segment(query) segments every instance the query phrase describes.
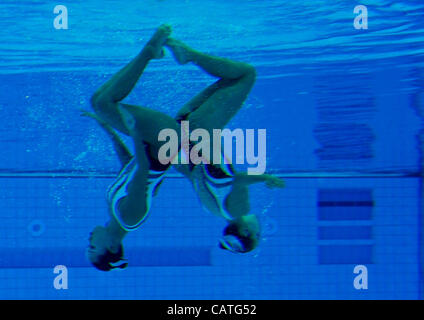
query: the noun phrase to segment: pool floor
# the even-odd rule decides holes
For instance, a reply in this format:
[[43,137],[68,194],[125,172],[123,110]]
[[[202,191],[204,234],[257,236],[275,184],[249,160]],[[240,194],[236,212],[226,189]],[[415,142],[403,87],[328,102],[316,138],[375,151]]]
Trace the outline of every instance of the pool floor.
[[[83,253],[88,242],[88,234],[94,226],[105,223],[107,215],[104,196],[107,185],[113,180],[107,177],[78,178],[16,177],[2,177],[0,186],[2,221],[0,228],[2,243],[0,250],[0,299],[283,299],[416,299],[421,297],[419,263],[420,214],[419,179],[395,177],[318,178],[296,177],[286,178],[286,188],[282,190],[268,190],[260,186],[250,188],[252,212],[258,214],[262,223],[262,241],[256,251],[243,255],[236,255],[219,249],[216,244],[226,223],[202,210],[187,180],[176,177],[168,179],[155,199],[147,222],[124,240],[126,255],[129,260],[129,267],[121,271],[105,273],[98,271],[89,265]],[[59,265],[66,266],[67,289],[56,289],[54,268]],[[366,288],[355,286],[355,279],[360,273],[354,273],[355,266],[364,266],[366,271]]]

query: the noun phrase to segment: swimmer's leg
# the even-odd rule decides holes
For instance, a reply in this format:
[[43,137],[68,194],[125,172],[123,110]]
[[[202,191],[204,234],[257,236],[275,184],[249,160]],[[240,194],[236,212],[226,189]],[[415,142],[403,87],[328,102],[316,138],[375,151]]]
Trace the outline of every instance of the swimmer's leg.
[[120,215],[123,222],[127,225],[135,225],[144,218],[147,213],[146,187],[148,183],[148,176],[150,164],[146,151],[145,140],[140,131],[132,131],[131,134],[134,145],[135,156],[137,163],[137,170],[127,188],[127,196],[121,200],[118,206]]
[[194,50],[178,40],[169,38],[165,44],[171,51],[178,63],[183,64],[191,62],[198,66],[210,75],[220,78],[217,82],[208,87],[186,104],[178,114],[180,116],[190,113],[187,118],[190,122],[190,128],[200,127],[208,130],[215,129],[222,129],[240,109],[247,96],[254,84],[256,77],[255,69],[251,65],[241,62],[234,61],[224,58],[212,56]]
[[128,135],[128,130],[122,120],[118,107],[118,103],[124,99],[131,92],[147,65],[151,59],[159,58],[163,56],[163,51],[162,47],[169,35],[171,31],[170,27],[164,25],[159,27],[150,40],[138,55],[127,65],[116,74],[100,88],[96,92],[91,99],[91,103],[95,112],[105,121],[114,128]]

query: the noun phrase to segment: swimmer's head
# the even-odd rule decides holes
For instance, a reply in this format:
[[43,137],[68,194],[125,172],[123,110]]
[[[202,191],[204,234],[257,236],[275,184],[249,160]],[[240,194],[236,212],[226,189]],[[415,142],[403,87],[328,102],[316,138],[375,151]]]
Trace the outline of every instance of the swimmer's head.
[[93,266],[102,271],[109,271],[117,268],[122,269],[126,268],[128,264],[126,259],[124,259],[123,255],[123,247],[121,243],[117,251],[112,249],[110,243],[110,237],[104,227],[98,226],[90,233],[89,244],[87,251],[87,259],[91,262]]
[[223,236],[220,240],[220,248],[236,253],[246,253],[251,251],[255,249],[259,243],[260,235],[260,231],[259,224],[255,215],[248,215],[233,221],[229,223],[227,227],[223,230]]

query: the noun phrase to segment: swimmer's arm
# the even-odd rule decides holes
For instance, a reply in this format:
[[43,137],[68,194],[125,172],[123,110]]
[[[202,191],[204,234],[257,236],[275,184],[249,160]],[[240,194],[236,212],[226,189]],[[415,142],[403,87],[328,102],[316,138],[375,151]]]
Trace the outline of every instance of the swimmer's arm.
[[106,226],[106,227],[110,234],[112,234],[114,238],[115,239],[119,240],[119,243],[121,243],[124,237],[127,235],[128,231],[124,230],[116,219],[111,213],[110,216],[110,220]]
[[124,143],[120,138],[114,129],[101,119],[96,114],[82,110],[81,116],[86,116],[95,119],[107,134],[112,141],[114,146],[114,149],[120,161],[122,166],[126,165],[133,157],[132,155]]
[[250,175],[246,173],[237,172],[234,176],[233,184],[236,185],[242,185],[247,186],[252,184],[261,183],[265,183],[268,188],[283,188],[285,185],[284,180],[276,176],[271,175],[267,174],[257,175]]

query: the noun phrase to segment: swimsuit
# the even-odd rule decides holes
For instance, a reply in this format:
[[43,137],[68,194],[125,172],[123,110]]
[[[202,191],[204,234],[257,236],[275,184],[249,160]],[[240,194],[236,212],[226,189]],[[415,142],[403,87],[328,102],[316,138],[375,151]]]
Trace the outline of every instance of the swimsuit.
[[193,184],[196,191],[200,194],[201,182],[203,186],[202,190],[207,191],[214,203],[213,207],[208,206],[209,211],[228,220],[234,219],[230,216],[225,208],[225,201],[229,193],[231,192],[234,173],[230,165],[226,164],[217,165],[207,164],[202,164],[200,170],[202,170],[203,181],[198,179],[194,179]]
[[[137,161],[135,157],[130,160],[120,171],[114,183],[107,189],[107,201],[108,201],[111,213],[115,218],[116,220],[125,231],[133,231],[139,227],[144,222],[148,215],[151,205],[153,195],[160,184],[162,183],[165,173],[170,166],[170,164],[165,165],[161,164],[158,160],[151,156],[150,145],[144,141],[146,155],[149,161],[150,165],[148,172],[145,197],[146,195],[146,209],[140,221],[133,225],[129,225],[124,222],[119,211],[119,207],[118,206],[121,200],[128,196],[128,186],[131,182],[138,169]],[[134,128],[135,120],[131,114],[120,105],[119,108],[122,118],[127,128]]]
[[[192,172],[194,168],[200,166],[203,179],[193,179],[193,185],[202,203],[202,199],[200,196],[202,190],[207,192],[214,203],[213,208],[211,206],[207,206],[207,210],[228,220],[232,220],[233,219],[227,212],[225,208],[225,201],[232,188],[232,184],[234,176],[234,171],[231,164],[226,164],[223,153],[221,156],[221,164],[205,164],[203,163],[196,165],[189,161],[189,170]],[[177,122],[182,123],[180,122],[187,119],[190,113],[176,117]],[[182,149],[180,159],[186,155]],[[190,142],[189,151],[193,147],[192,143]]]
[[[153,194],[160,184],[162,183],[167,167],[163,170],[155,170],[152,168],[162,164],[157,164],[158,161],[149,157],[150,162],[157,165],[151,167],[148,172],[146,191],[146,210],[140,221],[133,225],[128,225],[123,221],[118,208],[120,201],[128,196],[128,186],[138,169],[138,165],[135,158],[131,159],[122,169],[118,175],[114,183],[107,189],[107,198],[110,208],[112,214],[120,225],[125,231],[133,231],[139,227],[144,222],[148,215],[151,206]],[[148,149],[146,148],[146,152],[149,156]]]

